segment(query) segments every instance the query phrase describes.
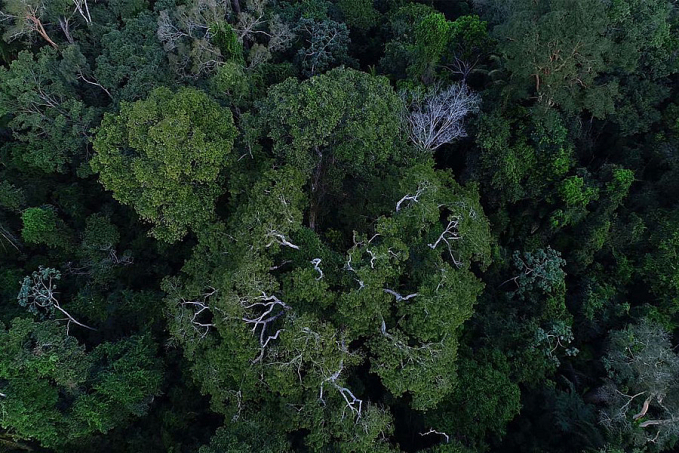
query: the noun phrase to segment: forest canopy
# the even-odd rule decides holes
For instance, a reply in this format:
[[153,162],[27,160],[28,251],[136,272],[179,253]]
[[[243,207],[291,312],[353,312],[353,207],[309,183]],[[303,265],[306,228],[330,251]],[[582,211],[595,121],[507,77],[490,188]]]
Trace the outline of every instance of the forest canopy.
[[677,449],[679,434],[679,9],[669,0],[0,0],[0,452],[244,452],[652,453]]

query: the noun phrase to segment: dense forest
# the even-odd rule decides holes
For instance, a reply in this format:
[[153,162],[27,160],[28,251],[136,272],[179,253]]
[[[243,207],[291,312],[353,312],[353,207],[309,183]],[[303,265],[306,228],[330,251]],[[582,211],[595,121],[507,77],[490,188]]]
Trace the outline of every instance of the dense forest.
[[679,5],[673,0],[0,0],[0,452],[265,452],[445,452],[606,453],[671,451],[679,439]]

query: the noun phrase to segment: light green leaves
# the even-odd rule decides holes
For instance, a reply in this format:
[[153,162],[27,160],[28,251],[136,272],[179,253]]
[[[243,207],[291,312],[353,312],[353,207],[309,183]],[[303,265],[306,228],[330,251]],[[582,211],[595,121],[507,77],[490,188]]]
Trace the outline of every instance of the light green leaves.
[[154,224],[151,234],[157,238],[169,242],[177,241],[185,235],[189,227],[194,227],[210,220],[213,216],[215,200],[222,192],[219,182],[220,172],[230,164],[230,153],[236,133],[231,113],[218,105],[204,93],[195,89],[184,88],[175,93],[165,88],[154,90],[147,100],[122,105],[120,115],[106,115],[93,145],[97,153],[91,162],[92,169],[100,174],[100,181],[121,203],[133,206],[142,218]]

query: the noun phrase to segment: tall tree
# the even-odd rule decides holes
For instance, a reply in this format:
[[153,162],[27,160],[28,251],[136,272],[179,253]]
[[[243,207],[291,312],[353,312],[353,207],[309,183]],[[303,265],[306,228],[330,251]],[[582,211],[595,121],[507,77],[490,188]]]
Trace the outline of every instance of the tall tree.
[[92,169],[100,174],[100,181],[122,203],[132,205],[143,219],[153,223],[152,235],[169,243],[181,239],[187,232],[187,227],[197,227],[213,218],[215,200],[222,192],[219,182],[223,169],[228,167],[236,131],[230,111],[223,109],[203,92],[195,89],[184,88],[175,93],[164,87],[152,92],[148,99],[131,104],[123,104],[119,115],[106,115],[94,141],[95,155],[91,161]]

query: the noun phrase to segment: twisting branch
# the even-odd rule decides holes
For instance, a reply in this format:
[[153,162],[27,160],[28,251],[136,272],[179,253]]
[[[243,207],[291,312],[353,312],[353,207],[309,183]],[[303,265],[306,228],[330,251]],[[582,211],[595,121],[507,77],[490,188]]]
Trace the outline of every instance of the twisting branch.
[[441,242],[445,243],[448,249],[450,255],[455,265],[459,267],[462,263],[457,260],[453,255],[451,241],[453,241],[461,239],[458,229],[460,217],[456,216],[451,216],[447,226],[435,242],[427,245],[432,249],[436,249]]
[[316,279],[316,280],[320,280],[323,279],[324,275],[322,270],[320,269],[319,264],[321,263],[321,259],[320,258],[316,258],[311,261],[312,262],[310,263],[314,265],[314,269],[319,273],[319,275]]
[[382,290],[384,291],[384,292],[391,295],[395,297],[397,302],[404,301],[406,301],[419,295],[419,293],[415,293],[404,296],[390,289],[386,288]]
[[278,243],[280,245],[289,247],[294,249],[299,250],[298,246],[290,242],[286,237],[286,236],[273,229],[269,229],[266,236],[269,241],[266,246],[266,248],[271,247],[274,243]]
[[211,315],[211,311],[210,300],[213,295],[217,293],[217,289],[210,287],[206,293],[201,296],[201,300],[187,300],[181,297],[178,303],[181,309],[179,312],[179,324],[184,326],[184,317],[188,315],[188,323],[198,335],[199,340],[205,338],[214,326],[214,324],[205,320],[205,316]]
[[[338,370],[330,376],[325,379],[321,384],[319,395],[319,400],[325,405],[325,401],[323,398],[324,390],[324,386],[327,382],[338,391],[345,401],[346,405],[341,419],[344,419],[346,409],[349,408],[356,417],[357,419],[360,418],[362,411],[362,400],[356,397],[351,390],[338,384],[337,382],[344,368],[344,362],[341,358]],[[346,348],[343,341],[342,344],[343,352],[346,352]]]
[[252,332],[256,333],[257,329],[260,329],[259,337],[260,349],[260,354],[252,361],[255,363],[261,360],[270,341],[277,339],[283,329],[279,329],[273,334],[269,334],[269,325],[285,314],[290,307],[274,295],[268,295],[262,290],[262,295],[258,296],[253,299],[245,298],[241,298],[240,302],[243,309],[255,312],[250,316],[243,316],[242,319],[246,324],[252,325]]
[[413,195],[407,194],[401,199],[397,202],[395,210],[399,212],[402,204],[407,201],[410,201],[414,203],[418,203],[419,201],[418,199],[421,194],[429,188],[429,184],[426,181],[419,184],[416,193]]
[[444,437],[446,443],[449,443],[450,439],[448,435],[444,432],[440,432],[435,430],[431,427],[430,430],[426,432],[420,434],[422,437],[433,434],[439,435]]

